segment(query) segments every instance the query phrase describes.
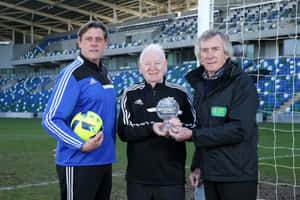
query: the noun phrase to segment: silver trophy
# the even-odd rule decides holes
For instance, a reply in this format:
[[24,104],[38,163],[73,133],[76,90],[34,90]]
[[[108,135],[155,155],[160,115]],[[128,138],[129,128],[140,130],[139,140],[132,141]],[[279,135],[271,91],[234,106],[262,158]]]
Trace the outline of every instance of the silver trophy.
[[165,132],[169,130],[170,126],[171,128],[172,126],[168,121],[172,118],[177,117],[180,111],[179,105],[176,100],[172,97],[167,97],[162,99],[157,103],[156,110],[158,116],[166,122],[163,126],[161,126],[160,130]]

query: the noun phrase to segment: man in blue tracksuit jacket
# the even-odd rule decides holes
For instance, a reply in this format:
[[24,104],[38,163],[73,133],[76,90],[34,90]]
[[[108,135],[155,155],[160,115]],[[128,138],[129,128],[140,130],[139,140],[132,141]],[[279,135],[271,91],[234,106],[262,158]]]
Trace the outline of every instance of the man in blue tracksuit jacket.
[[[78,44],[81,50],[80,55],[60,73],[44,114],[42,124],[49,134],[57,140],[56,159],[57,172],[59,180],[61,193],[61,199],[76,200],[82,200],[109,199],[111,190],[112,174],[111,163],[116,162],[115,147],[116,94],[112,84],[108,76],[106,68],[102,64],[100,59],[107,44],[107,29],[103,24],[96,22],[89,22],[81,27],[78,33]],[[85,142],[78,136],[74,133],[70,127],[71,120],[77,113],[91,111],[98,114],[103,119],[104,130],[92,138]]]

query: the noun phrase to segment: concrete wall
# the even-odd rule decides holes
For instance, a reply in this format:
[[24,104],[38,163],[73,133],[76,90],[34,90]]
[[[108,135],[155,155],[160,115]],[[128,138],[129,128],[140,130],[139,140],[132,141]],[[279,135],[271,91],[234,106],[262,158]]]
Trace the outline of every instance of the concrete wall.
[[296,55],[300,55],[300,45],[299,47],[300,42],[299,40],[291,39],[286,39],[288,40],[284,40],[283,48],[284,54],[285,55],[289,56],[293,56],[294,54],[295,48],[296,46]]
[[47,48],[47,52],[50,52],[54,50],[59,50],[68,49],[68,50],[72,49],[76,49],[77,47],[77,39],[73,39],[71,40],[64,40],[54,43],[50,46]]
[[288,113],[276,114],[273,113],[273,115],[271,121],[271,122],[282,123],[289,123],[293,122],[296,123],[300,123],[300,115],[299,113],[289,114]]
[[118,43],[116,44],[121,44],[124,42],[126,42],[126,37],[131,36],[132,38],[132,42],[135,41],[140,41],[138,40],[144,41],[145,39],[149,41],[151,41],[153,38],[153,34],[156,29],[153,29],[153,27],[150,29],[143,29],[136,31],[138,30],[120,32],[114,33],[109,35],[109,43],[111,44]]
[[276,43],[275,40],[273,41],[265,41],[264,44],[264,55],[267,57],[275,57],[279,54],[276,53],[279,51],[279,47],[276,47]]
[[13,59],[19,58],[21,56],[27,53],[29,48],[33,45],[29,43],[25,43],[27,44],[19,44],[13,45]]
[[42,118],[43,114],[44,113],[38,113],[36,114],[28,112],[25,113],[24,111],[24,113],[20,112],[0,112],[0,118]]
[[1,68],[12,68],[11,63],[11,62],[13,55],[13,45],[0,45],[1,58],[0,67]]

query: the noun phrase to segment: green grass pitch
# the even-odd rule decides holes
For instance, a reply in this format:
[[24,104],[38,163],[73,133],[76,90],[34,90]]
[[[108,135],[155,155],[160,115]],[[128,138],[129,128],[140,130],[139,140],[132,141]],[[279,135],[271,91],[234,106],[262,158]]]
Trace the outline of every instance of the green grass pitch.
[[[0,199],[11,200],[21,199],[32,200],[52,200],[59,199],[59,189],[55,169],[55,163],[52,151],[56,145],[56,140],[51,137],[41,126],[41,119],[8,119],[0,118]],[[259,124],[260,129],[259,134],[259,157],[260,179],[264,181],[285,183],[290,184],[300,184],[297,178],[300,174],[300,132],[294,130],[300,130],[300,125],[284,124]],[[126,190],[124,176],[126,165],[126,144],[117,139],[117,156],[118,162],[113,164],[113,181],[112,196],[118,198],[125,199]],[[188,142],[187,149],[188,157],[186,166],[190,165],[194,147],[192,142]],[[274,150],[274,145],[278,148]],[[187,174],[189,173],[189,169],[187,169]]]

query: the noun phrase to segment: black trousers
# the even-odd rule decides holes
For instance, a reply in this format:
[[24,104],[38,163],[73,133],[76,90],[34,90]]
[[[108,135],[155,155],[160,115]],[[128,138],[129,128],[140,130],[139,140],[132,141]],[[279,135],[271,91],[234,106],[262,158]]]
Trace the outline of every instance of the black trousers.
[[244,182],[215,182],[205,181],[204,183],[206,200],[256,200],[257,192],[257,183],[256,181]]
[[57,165],[56,164],[56,168],[60,186],[61,200],[109,200],[111,191],[112,183],[112,168],[111,163],[107,165],[95,166],[74,166],[68,167]]
[[185,198],[185,191],[184,184],[178,185],[150,185],[144,184],[128,183],[127,181],[127,196],[128,200],[184,200]]

